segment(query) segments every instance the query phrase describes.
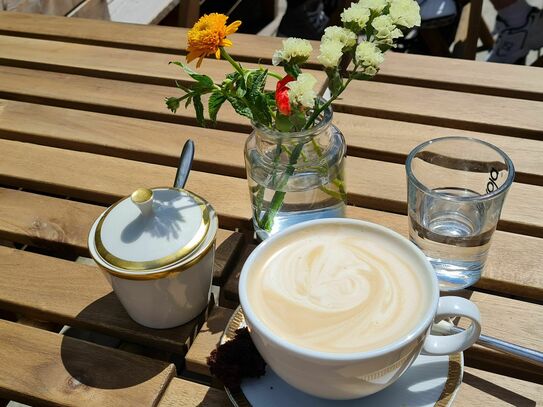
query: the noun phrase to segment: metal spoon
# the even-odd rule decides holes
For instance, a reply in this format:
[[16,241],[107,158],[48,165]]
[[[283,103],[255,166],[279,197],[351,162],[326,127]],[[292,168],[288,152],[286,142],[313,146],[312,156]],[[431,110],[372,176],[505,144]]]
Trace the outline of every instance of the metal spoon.
[[[543,353],[536,350],[524,347],[485,335],[480,335],[480,336],[476,343],[482,346],[503,352],[507,354],[513,355],[525,361],[536,365],[543,368]],[[435,332],[443,334],[452,334],[461,332],[465,330],[445,320],[433,325],[432,330]]]
[[176,175],[174,185],[175,188],[184,188],[190,172],[194,155],[194,142],[189,138],[185,143],[182,150],[180,158],[179,164]]

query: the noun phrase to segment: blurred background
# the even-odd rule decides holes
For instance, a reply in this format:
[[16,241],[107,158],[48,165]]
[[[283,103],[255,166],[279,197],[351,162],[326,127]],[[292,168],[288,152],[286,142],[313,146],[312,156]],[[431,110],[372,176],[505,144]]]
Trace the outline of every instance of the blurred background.
[[[124,22],[189,27],[203,14],[213,12],[227,13],[233,21],[239,19],[243,21],[240,32],[271,36],[293,36],[318,40],[326,26],[338,24],[341,10],[349,5],[350,0],[0,0],[2,10],[15,11],[84,18],[91,18]],[[421,28],[409,32],[395,51],[467,59],[487,60],[494,46],[494,57],[489,58],[497,62],[542,66],[543,27],[542,0],[418,0],[421,7],[422,23]],[[495,8],[501,8],[506,11],[497,13]],[[500,33],[503,37],[495,44]]]

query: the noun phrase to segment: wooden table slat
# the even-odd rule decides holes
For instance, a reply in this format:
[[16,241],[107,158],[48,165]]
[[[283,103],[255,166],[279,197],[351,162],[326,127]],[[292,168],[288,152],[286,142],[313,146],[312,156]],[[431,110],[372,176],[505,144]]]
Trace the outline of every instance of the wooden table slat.
[[357,115],[370,116],[467,130],[500,134],[517,137],[523,137],[541,140],[543,136],[543,117],[541,113],[543,103],[535,101],[507,98],[450,91],[367,81],[353,81],[349,87],[334,104],[334,110]]
[[515,181],[539,185],[543,185],[543,143],[537,140],[527,139],[462,130],[444,127],[405,122],[387,119],[353,115],[335,112],[333,122],[343,133],[348,144],[348,154],[352,156],[388,161],[404,164],[407,156],[412,149],[423,142],[439,137],[456,136],[474,137],[495,145],[503,150],[514,161],[516,174]]
[[473,93],[543,101],[543,71],[534,67],[506,64],[490,64],[485,61],[473,61],[460,59],[388,52],[385,56],[385,60],[375,80],[383,82],[406,85]]
[[487,372],[482,370],[469,367],[465,367],[463,380],[453,406],[464,407],[483,406],[487,407],[500,406],[538,406],[543,404],[543,387],[542,385]]
[[[88,229],[105,206],[143,186],[171,186],[181,146],[188,137],[197,141],[195,163],[187,188],[207,198],[217,210],[222,228],[239,229],[241,233],[220,229],[214,282],[222,285],[220,304],[236,307],[238,279],[244,260],[255,246],[245,242],[253,226],[243,160],[243,143],[252,126],[225,104],[216,129],[197,129],[193,108],[181,109],[175,116],[164,106],[164,97],[180,94],[173,84],[175,78],[187,83],[191,80],[168,61],[184,59],[187,29],[0,12],[0,192],[0,239],[2,244],[24,243],[43,248],[41,255],[0,245],[0,314],[12,318],[15,312],[28,322],[34,318],[44,322],[23,325],[0,320],[0,399],[14,399],[25,403],[69,406],[176,405],[229,406],[223,391],[173,377],[176,369],[166,363],[44,331],[41,327],[64,324],[100,332],[165,352],[186,355],[186,375],[195,380],[210,375],[204,360],[217,343],[233,310],[211,305],[195,321],[171,330],[144,329],[129,318],[97,268],[52,256],[88,255],[86,244]],[[517,177],[507,198],[483,275],[475,287],[486,292],[462,291],[482,309],[483,333],[543,351],[539,327],[543,324],[543,277],[539,265],[543,263],[543,220],[539,204],[543,199],[543,71],[535,68],[389,53],[374,82],[354,82],[335,106],[335,124],[344,132],[348,146],[347,175],[349,205],[346,216],[372,221],[407,235],[405,170],[403,165],[407,152],[424,140],[449,135],[474,136],[501,147],[516,163]],[[542,405],[543,372],[520,360],[476,345],[464,353],[466,367],[463,383],[455,405]],[[269,65],[273,52],[281,46],[281,38],[234,34],[230,54],[251,68],[261,63]],[[231,68],[227,62],[208,58],[201,69],[219,81]],[[312,41],[314,51],[308,66],[323,84],[324,76],[317,61],[318,42]]]
[[[180,147],[190,137],[196,144],[194,170],[211,172],[238,177],[245,177],[243,152],[245,137],[240,133],[132,118],[0,99],[0,137],[50,146],[172,166],[178,165]],[[461,135],[478,138],[496,145],[510,156],[516,167],[516,178],[518,182],[543,185],[543,143],[533,140],[488,134],[367,117],[336,113],[333,121],[343,133],[347,142],[349,155],[404,164],[408,152],[417,145],[432,138],[454,135]],[[31,111],[34,120],[24,120]]]
[[145,406],[152,407],[159,401],[168,383],[175,374],[175,366],[155,360],[104,347],[76,339],[10,322],[0,320],[0,397],[11,399],[35,405],[121,407]]
[[229,401],[228,397],[224,391],[216,389],[203,385],[176,378],[174,378],[170,383],[167,388],[157,407],[192,407],[196,406],[201,407],[227,407],[231,406],[231,402]]
[[[0,181],[11,186],[39,189],[106,203],[127,195],[142,185],[149,186],[168,185],[174,177],[174,168],[110,157],[5,140],[0,140],[0,147],[9,153],[0,165]],[[405,170],[403,165],[352,157],[347,160],[347,180],[350,193],[348,198],[349,202],[356,205],[406,214],[406,193]],[[217,210],[225,227],[247,226],[251,214],[247,187],[244,180],[224,176],[193,171],[189,179],[188,188],[207,197]],[[541,237],[543,233],[543,219],[534,203],[543,201],[543,189],[533,185],[514,183],[505,203],[499,227],[504,230]],[[61,168],[72,168],[71,174],[63,174]],[[33,165],[26,165],[24,160],[29,160]],[[131,174],[140,174],[136,180]],[[41,165],[42,160],[48,165]]]
[[[543,80],[539,79],[543,74],[535,68],[530,68],[504,64],[491,64],[447,58],[440,58],[388,52],[380,73],[374,80],[385,82],[434,88],[526,99],[543,100]],[[81,19],[77,20],[45,16],[30,16],[23,13],[0,13],[0,33],[16,37],[42,38],[70,43],[92,44],[117,48],[133,49],[176,54],[185,53],[187,29],[158,26],[144,26],[135,24],[113,23],[94,20]],[[228,51],[239,60],[270,63],[273,52],[281,47],[281,39],[276,37],[256,36],[236,33],[232,38],[235,44]],[[308,64],[312,67],[317,67],[318,42],[312,41],[314,52]],[[534,80],[528,80],[525,74],[528,68]]]
[[[72,151],[4,140],[0,140],[0,148],[6,158],[0,161],[0,184],[9,185],[74,197],[108,205],[123,197],[130,195],[135,190],[143,186],[147,187],[168,186],[172,184],[176,172],[175,168],[92,154]],[[247,183],[242,179],[191,171],[186,188],[205,197],[215,208],[219,215],[221,228],[249,227],[251,214]]]
[[198,328],[205,322],[208,310],[204,310],[202,314],[185,324],[176,328],[161,330],[142,327],[130,318],[116,297],[106,279],[96,267],[0,246],[0,308],[38,319],[96,331],[136,343],[180,354],[185,354]]
[[[87,245],[88,233],[92,224],[106,208],[101,206],[66,200],[4,188],[0,188],[0,238],[6,240],[33,246],[73,253],[77,255],[90,256]],[[244,243],[242,233],[219,229],[217,233],[213,283],[217,285],[222,285],[232,270],[235,262]]]
[[219,342],[226,326],[234,311],[232,309],[216,306],[210,313],[208,318],[200,330],[185,357],[187,371],[201,375],[210,376],[209,369],[207,365],[207,358],[215,347]]
[[[184,57],[178,54],[170,54],[122,49],[117,49],[108,47],[25,38],[0,35],[0,62],[5,65],[41,70],[79,74],[89,76],[155,84],[173,87],[171,91],[175,92],[175,80],[186,85],[195,81],[184,73],[181,67],[168,63],[172,61],[185,61]],[[218,83],[225,79],[226,73],[235,71],[230,62],[223,60],[215,60],[204,64],[198,69],[199,73],[208,75]],[[252,69],[263,67],[281,74],[283,68],[253,63],[244,63],[243,67]],[[324,84],[327,75],[321,70],[305,70],[317,78],[320,84]],[[276,80],[270,77],[267,83],[267,90],[275,89]]]
[[[49,192],[55,187],[57,191],[81,197],[92,193],[95,199],[107,195],[106,203],[111,203],[116,199],[128,194],[141,185],[159,185],[167,182],[157,180],[173,177],[175,169],[89,154],[47,148],[8,141],[0,141],[3,151],[9,152],[0,165],[0,182],[10,182],[15,186],[29,185]],[[0,202],[0,211],[5,214],[0,222],[0,232],[8,239],[12,236],[21,242],[53,241],[53,245],[75,246],[79,250],[85,250],[87,230],[103,208],[71,201],[64,201],[11,190],[1,190],[3,198]],[[480,283],[481,287],[515,294],[520,296],[542,298],[543,278],[538,268],[543,261],[543,240],[531,237],[497,231],[489,255],[489,265]],[[236,207],[236,203],[249,205],[245,180],[220,176],[216,189],[206,190],[211,183],[205,179],[213,175],[193,172],[189,178],[189,188],[207,197],[219,210],[223,223],[233,216],[239,216],[240,212]],[[405,216],[357,208],[350,207],[347,215],[383,224],[407,235],[407,220]],[[233,195],[228,200],[212,194],[221,190],[225,192],[236,191],[237,195]],[[47,165],[29,168],[27,162],[40,162],[40,158]],[[100,170],[96,178],[89,178],[88,174]],[[76,219],[79,226],[73,229],[69,227]],[[245,222],[249,223],[250,211],[246,208],[247,218]],[[63,154],[49,155],[51,149]],[[62,168],[71,168],[70,173],[63,173]],[[130,174],[143,174],[135,180]],[[64,213],[61,217],[57,211],[62,209]],[[227,275],[233,266],[228,266]],[[114,160],[113,167],[108,160]],[[67,155],[70,159],[63,159]]]
[[[364,81],[358,81],[352,83],[340,100],[334,103],[335,110],[348,113],[390,119],[519,137],[541,139],[543,128],[543,117],[540,113],[542,102],[472,94],[468,97],[463,93]],[[167,110],[164,104],[164,97],[181,94],[173,87],[89,77],[56,72],[42,71],[6,66],[0,66],[0,73],[4,79],[0,84],[0,97],[32,102],[162,121],[195,125],[193,109],[179,109],[175,115]],[[218,128],[229,130],[249,130],[248,124],[240,124],[242,120],[229,105],[225,104],[219,115]],[[139,94],[145,94],[146,98],[133,98]]]

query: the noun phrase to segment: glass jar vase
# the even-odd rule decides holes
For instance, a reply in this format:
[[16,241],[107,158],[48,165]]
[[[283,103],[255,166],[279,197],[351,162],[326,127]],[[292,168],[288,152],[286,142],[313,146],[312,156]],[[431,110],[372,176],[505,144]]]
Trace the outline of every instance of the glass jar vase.
[[253,121],[253,131],[247,140],[245,147],[246,168],[253,213],[253,223],[258,237],[263,240],[297,223],[319,218],[344,217],[346,193],[344,169],[346,146],[342,133],[332,123],[332,110],[329,108],[321,114],[312,128],[297,132],[278,132]]

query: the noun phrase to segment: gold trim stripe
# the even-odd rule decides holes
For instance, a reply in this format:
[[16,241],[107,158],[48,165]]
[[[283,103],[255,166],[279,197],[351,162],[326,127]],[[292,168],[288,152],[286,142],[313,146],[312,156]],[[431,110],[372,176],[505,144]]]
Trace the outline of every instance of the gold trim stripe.
[[[102,227],[105,220],[109,213],[119,204],[129,198],[124,198],[112,205],[102,216],[97,226],[95,234],[95,242],[96,250],[105,262],[115,267],[131,271],[143,271],[162,268],[167,266],[181,259],[198,248],[205,238],[209,229],[210,223],[209,211],[204,200],[198,196],[182,189],[176,189],[185,192],[197,202],[202,212],[202,221],[195,235],[185,246],[169,255],[154,260],[137,262],[120,258],[114,255],[105,248],[101,238]],[[127,273],[118,272],[117,275],[125,276]],[[156,188],[153,190],[172,189],[174,188]]]

